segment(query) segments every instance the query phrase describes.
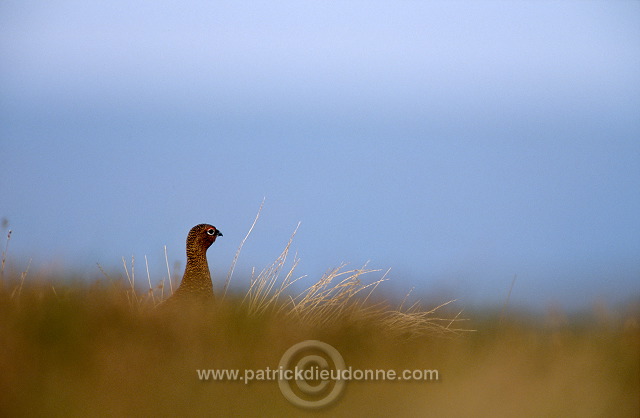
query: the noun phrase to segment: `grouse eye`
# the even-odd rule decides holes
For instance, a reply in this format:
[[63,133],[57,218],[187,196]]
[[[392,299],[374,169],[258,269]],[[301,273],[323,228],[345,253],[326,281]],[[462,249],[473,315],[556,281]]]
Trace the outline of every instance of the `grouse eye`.
[[216,234],[216,230],[212,228],[206,231],[207,234],[211,236],[215,236]]

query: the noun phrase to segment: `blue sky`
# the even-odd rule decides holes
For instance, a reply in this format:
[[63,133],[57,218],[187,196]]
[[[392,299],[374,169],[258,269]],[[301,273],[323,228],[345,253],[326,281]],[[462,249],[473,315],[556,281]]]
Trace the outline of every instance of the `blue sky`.
[[224,2],[45,2],[3,1],[0,7],[0,215],[8,219],[13,233],[9,252],[20,269],[32,258],[32,272],[63,267],[94,277],[97,263],[118,270],[122,256],[148,257],[152,275],[160,280],[164,271],[163,245],[168,247],[170,261],[182,261],[186,231],[199,222],[213,223],[225,234],[208,253],[215,280],[221,281],[262,200],[266,198],[262,216],[239,261],[236,286],[246,287],[246,272],[274,261],[300,220],[301,226],[292,247],[301,259],[298,272],[314,278],[345,261],[352,267],[391,268],[392,282],[383,291],[457,297],[464,304],[503,303],[514,275],[518,277],[511,300],[526,306],[587,306],[597,300],[615,302],[640,293],[640,5],[636,2]]

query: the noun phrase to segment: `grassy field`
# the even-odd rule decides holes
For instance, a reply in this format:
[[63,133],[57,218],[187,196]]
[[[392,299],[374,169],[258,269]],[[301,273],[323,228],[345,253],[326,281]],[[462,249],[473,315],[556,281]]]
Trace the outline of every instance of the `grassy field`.
[[[4,249],[0,271],[0,416],[268,416],[407,417],[518,416],[638,417],[640,413],[640,302],[568,315],[557,309],[546,314],[526,315],[514,308],[466,310],[453,300],[419,304],[406,299],[392,303],[377,287],[388,278],[365,268],[348,271],[344,265],[329,271],[300,294],[293,293],[297,260],[285,269],[290,242],[273,264],[246,281],[245,292],[227,291],[236,256],[226,281],[218,286],[215,303],[179,305],[163,304],[174,286],[164,281],[153,287],[151,277],[137,278],[132,264],[124,263],[124,273],[93,279],[10,270]],[[273,373],[296,369],[306,371],[348,370],[351,374],[345,384],[312,376],[299,383]],[[306,402],[318,407],[310,410]]]
[[[270,284],[274,274],[256,278],[247,294],[228,294],[213,305],[166,309],[155,307],[163,290],[141,291],[125,279],[69,282],[58,278],[6,275],[0,284],[0,416],[404,416],[511,416],[528,417],[551,416],[637,417],[640,412],[640,333],[638,325],[638,305],[622,307],[615,311],[596,310],[580,316],[566,317],[560,311],[537,317],[516,314],[512,308],[503,318],[489,310],[459,313],[455,302],[435,310],[412,307],[392,307],[370,295],[376,284],[367,287],[361,280],[365,272],[335,270],[293,301],[283,285],[290,275]],[[283,355],[294,344],[307,340],[318,340],[333,346],[352,370],[437,370],[437,379],[409,380],[348,381],[338,400],[324,408],[312,411],[293,404],[284,397],[276,381],[201,380],[196,370],[276,370]]]

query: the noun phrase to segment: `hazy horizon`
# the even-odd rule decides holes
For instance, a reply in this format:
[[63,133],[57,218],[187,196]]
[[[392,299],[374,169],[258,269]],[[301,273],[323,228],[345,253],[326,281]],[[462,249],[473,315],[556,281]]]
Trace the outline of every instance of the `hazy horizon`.
[[314,278],[346,261],[349,268],[389,269],[394,293],[447,294],[469,304],[504,302],[515,274],[517,279],[510,302],[538,308],[553,304],[579,308],[598,301],[616,303],[640,292],[640,2],[435,2],[421,3],[365,2],[281,3],[133,2],[39,4],[6,0],[0,7],[0,108],[0,218],[7,218],[13,231],[8,253],[18,271],[30,260],[32,273],[58,267],[95,275],[97,263],[110,269],[120,269],[122,257],[135,256],[140,273],[147,254],[152,277],[160,279],[166,270],[163,249],[166,244],[170,263],[184,262],[184,238],[193,224],[212,223],[225,234],[208,252],[213,275],[219,287],[264,197],[266,201],[261,217],[238,262],[236,277],[271,264],[301,221],[292,249],[302,259],[296,271]]

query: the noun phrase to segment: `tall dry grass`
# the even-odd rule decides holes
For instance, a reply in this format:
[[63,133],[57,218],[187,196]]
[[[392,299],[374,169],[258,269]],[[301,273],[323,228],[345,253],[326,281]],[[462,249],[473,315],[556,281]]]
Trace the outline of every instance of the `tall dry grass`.
[[[456,334],[469,331],[463,324],[465,320],[459,311],[453,314],[449,311],[444,317],[437,314],[456,301],[450,300],[424,310],[418,300],[405,308],[409,293],[399,306],[392,307],[381,298],[376,297],[377,302],[373,302],[374,292],[381,283],[388,280],[388,271],[379,278],[367,283],[364,276],[370,276],[381,271],[364,267],[348,270],[346,263],[331,269],[299,294],[291,294],[292,285],[306,278],[295,273],[299,260],[295,254],[291,263],[287,264],[292,243],[299,228],[298,224],[279,256],[269,265],[249,279],[246,292],[239,303],[241,309],[246,310],[246,315],[259,316],[269,313],[289,318],[307,326],[327,327],[340,323],[365,323],[376,324],[380,332],[405,338],[433,334]],[[130,306],[137,310],[158,306],[172,294],[174,287],[168,267],[169,263],[165,248],[165,257],[170,288],[167,293],[164,279],[154,287],[149,272],[148,263],[145,256],[145,266],[147,290],[140,294],[136,282],[136,268],[135,257],[129,262],[122,258],[127,287],[124,293]],[[224,302],[243,246],[257,223],[262,209],[262,204],[248,232],[241,242],[230,267],[223,289],[218,294],[218,303]],[[100,269],[107,280],[114,281],[104,270]]]
[[[448,301],[425,309],[406,300],[394,307],[379,294],[380,286],[390,275],[366,269],[334,268],[300,293],[292,293],[292,283],[302,280],[296,273],[297,257],[289,258],[290,241],[275,262],[246,280],[246,292],[219,291],[216,306],[188,306],[178,311],[165,311],[154,307],[172,293],[166,278],[155,285],[146,265],[141,270],[134,260],[124,262],[122,277],[105,272],[101,279],[70,281],[61,276],[34,275],[25,268],[12,271],[3,261],[0,294],[0,416],[402,416],[637,416],[640,407],[638,304],[608,310],[600,309],[575,317],[558,310],[545,315],[528,316],[511,309],[503,319],[492,311],[467,312],[465,322]],[[199,381],[196,369],[253,369],[276,368],[283,353],[295,343],[313,338],[333,345],[353,369],[439,369],[440,380],[433,382],[350,382],[342,398],[327,410],[306,411],[285,401],[275,382]]]

